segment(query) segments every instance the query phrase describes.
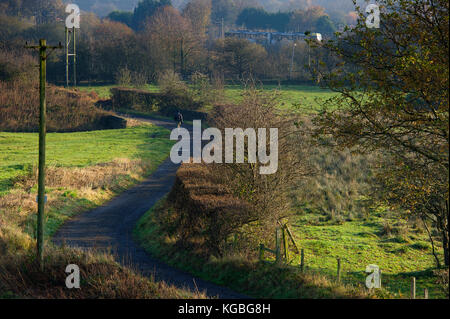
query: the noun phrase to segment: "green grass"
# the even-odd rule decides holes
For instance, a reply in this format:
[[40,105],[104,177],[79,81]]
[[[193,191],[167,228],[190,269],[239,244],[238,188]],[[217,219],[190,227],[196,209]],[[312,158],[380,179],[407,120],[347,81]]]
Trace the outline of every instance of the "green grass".
[[[239,256],[231,257],[203,259],[198,257],[192,252],[181,250],[176,246],[176,240],[165,235],[158,227],[153,218],[153,210],[162,204],[162,200],[140,220],[135,230],[134,234],[146,250],[170,264],[202,278],[257,298],[345,298],[360,296],[367,276],[365,270],[368,265],[375,264],[379,266],[382,272],[382,283],[383,289],[374,291],[378,298],[409,298],[411,278],[416,276],[417,298],[423,298],[423,288],[429,289],[429,298],[447,298],[436,282],[436,278],[433,274],[435,263],[425,234],[415,229],[409,230],[404,236],[382,236],[383,220],[380,216],[374,216],[367,220],[348,221],[341,224],[326,222],[316,225],[309,225],[309,216],[297,216],[290,224],[298,245],[305,253],[305,275],[299,273],[299,256],[291,252],[290,265],[277,267],[270,263],[262,263]],[[337,258],[341,258],[341,281],[344,286],[336,283]],[[274,260],[266,252],[266,261]],[[326,279],[314,280],[315,275]],[[442,251],[438,254],[442,259]]]
[[[108,164],[118,159],[137,160],[129,170],[125,170],[121,173],[113,170],[107,175],[112,179],[101,187],[91,188],[87,185],[54,187],[45,187],[50,202],[46,205],[46,219],[44,233],[45,238],[50,238],[65,221],[75,215],[98,207],[130,187],[142,181],[144,177],[152,173],[167,157],[173,142],[169,140],[169,130],[147,124],[140,126],[118,130],[112,130],[72,133],[51,133],[47,135],[47,166],[66,168],[83,168],[100,164]],[[20,200],[21,196],[34,199],[37,193],[37,184],[28,189],[15,181],[21,176],[28,176],[33,168],[37,167],[38,155],[38,133],[8,133],[0,132],[0,201],[3,196],[7,196],[16,204],[4,207],[5,211],[1,211],[0,220],[0,226],[2,220],[6,222],[6,227],[14,231],[9,231],[6,237],[0,238],[10,251],[20,250],[27,247],[36,234],[36,210],[28,201],[25,205]]]
[[[47,133],[47,165],[66,167],[82,167],[109,162],[116,158],[145,159],[158,163],[166,158],[172,144],[168,137],[169,131],[151,125],[117,130],[110,130],[75,133]],[[0,132],[0,195],[6,192],[12,187],[14,179],[27,173],[31,167],[38,165],[38,133],[8,133]]]
[[[287,110],[295,110],[299,108],[306,109],[317,110],[321,104],[325,102],[337,94],[327,90],[323,89],[317,86],[295,85],[286,85],[282,86],[270,85],[263,85],[262,89],[268,92],[272,92],[277,91],[279,94],[279,108]],[[228,85],[225,90],[225,95],[228,100],[235,103],[239,103],[242,99],[243,87],[239,85]]]
[[[275,90],[279,92],[279,107],[282,109],[288,109],[295,110],[299,108],[299,106],[303,109],[317,110],[322,103],[333,97],[336,93],[321,88],[317,86],[297,85],[285,85],[281,86],[271,85],[262,85],[261,88],[268,92],[274,92]],[[225,85],[225,98],[227,102],[238,103],[242,100],[242,94],[245,88],[241,85]],[[117,86],[115,85],[109,85],[107,86],[82,86],[78,88],[82,91],[89,92],[94,91],[103,99],[110,98],[110,89]],[[141,89],[153,92],[158,92],[159,90],[158,86],[154,85],[147,85]],[[209,110],[210,106],[205,108],[205,112]]]
[[288,265],[276,265],[272,263],[261,262],[254,258],[249,258],[245,256],[233,255],[218,258],[211,256],[208,260],[194,252],[179,248],[177,240],[166,235],[159,227],[154,218],[154,211],[160,207],[166,199],[162,199],[140,219],[133,233],[135,237],[148,252],[171,265],[188,272],[198,277],[216,284],[229,287],[235,291],[255,298],[288,299],[308,298],[312,299],[327,298],[361,298],[368,297],[367,291],[359,285],[345,285],[322,275],[310,272],[301,273],[299,267]]
[[[365,268],[370,264],[378,265],[382,271],[382,284],[389,291],[400,296],[409,296],[411,277],[417,277],[418,297],[422,296],[424,287],[430,290],[430,298],[441,298],[445,297],[435,283],[436,278],[432,274],[435,264],[428,238],[424,232],[411,228],[402,235],[395,235],[387,236],[382,234],[384,219],[373,215],[366,221],[361,220],[347,221],[341,224],[323,223],[312,225],[308,223],[309,216],[302,216],[293,220],[291,228],[299,246],[305,250],[305,263],[310,270],[317,271],[332,276],[336,276],[337,266],[337,258],[341,258],[342,277],[345,282],[364,282],[366,277]],[[299,263],[299,257],[295,256],[294,263]],[[438,248],[438,254],[442,259],[442,251]]]

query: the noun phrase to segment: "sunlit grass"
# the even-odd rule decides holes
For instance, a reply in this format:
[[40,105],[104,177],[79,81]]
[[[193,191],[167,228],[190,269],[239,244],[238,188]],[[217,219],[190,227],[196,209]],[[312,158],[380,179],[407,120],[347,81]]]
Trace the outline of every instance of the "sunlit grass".
[[[47,133],[47,165],[66,167],[83,167],[112,161],[116,158],[147,159],[152,162],[159,163],[167,156],[172,142],[168,138],[168,130],[153,126],[143,126],[117,130],[111,130],[71,133]],[[30,168],[38,165],[38,133],[10,133],[0,132],[0,194],[8,190],[12,185],[14,178],[29,172]]]
[[[295,110],[297,109],[316,110],[330,99],[337,94],[329,90],[323,89],[318,86],[298,85],[258,85],[258,88],[268,92],[278,92],[279,106],[282,109],[288,109]],[[245,88],[241,85],[225,85],[225,102],[234,103],[239,103],[242,99],[242,95]],[[110,97],[110,89],[118,85],[109,85],[107,86],[82,86],[78,88],[82,91],[87,92],[95,91],[98,94],[100,98],[105,99]],[[157,85],[149,84],[139,89],[147,90],[151,92],[159,92],[159,89]],[[210,106],[205,109],[210,109]]]

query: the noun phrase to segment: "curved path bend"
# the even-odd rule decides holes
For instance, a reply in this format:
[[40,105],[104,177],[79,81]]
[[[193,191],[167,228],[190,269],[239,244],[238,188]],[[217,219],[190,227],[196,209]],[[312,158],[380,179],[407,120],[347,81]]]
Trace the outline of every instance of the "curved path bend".
[[[240,299],[248,297],[234,292],[227,288],[219,286],[195,277],[183,271],[174,268],[156,259],[149,254],[134,241],[132,235],[134,227],[140,218],[163,197],[170,192],[175,180],[175,176],[179,166],[167,159],[153,174],[142,183],[126,191],[103,206],[77,216],[65,223],[58,231],[53,238],[53,242],[60,245],[64,243],[69,246],[87,249],[91,248],[112,251],[117,261],[123,265],[135,270],[146,276],[153,276],[156,281],[164,281],[170,285],[195,291],[205,292],[207,296],[223,299]],[[166,121],[149,117],[133,117],[147,122],[170,129],[174,128],[173,122]]]

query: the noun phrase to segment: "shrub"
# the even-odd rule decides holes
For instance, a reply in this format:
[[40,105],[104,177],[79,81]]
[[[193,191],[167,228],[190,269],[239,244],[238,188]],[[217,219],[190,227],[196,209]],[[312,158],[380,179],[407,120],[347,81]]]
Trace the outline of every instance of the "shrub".
[[163,94],[169,95],[185,97],[192,99],[192,96],[187,85],[182,81],[179,74],[171,70],[168,70],[160,74],[159,74],[157,82],[160,89]]
[[132,80],[131,71],[126,67],[124,68],[119,69],[115,76],[115,81],[118,85],[123,86],[127,86],[131,85]]
[[37,72],[33,73],[34,67],[38,62],[31,56],[26,53],[21,53],[11,52],[4,50],[0,50],[0,81],[9,81],[20,80],[37,79],[38,74]]
[[217,181],[203,164],[185,164],[179,169],[174,186],[165,203],[155,209],[155,220],[163,231],[177,239],[177,245],[188,248],[205,257],[222,255],[227,247],[227,241],[230,235],[242,232],[240,228],[254,219],[247,203],[233,196],[224,185]]

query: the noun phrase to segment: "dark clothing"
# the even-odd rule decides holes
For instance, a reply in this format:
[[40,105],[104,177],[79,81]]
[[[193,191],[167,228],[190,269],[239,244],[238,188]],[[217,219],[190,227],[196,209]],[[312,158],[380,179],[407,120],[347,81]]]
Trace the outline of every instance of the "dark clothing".
[[180,112],[178,112],[175,118],[178,123],[183,124],[184,121],[183,116]]

